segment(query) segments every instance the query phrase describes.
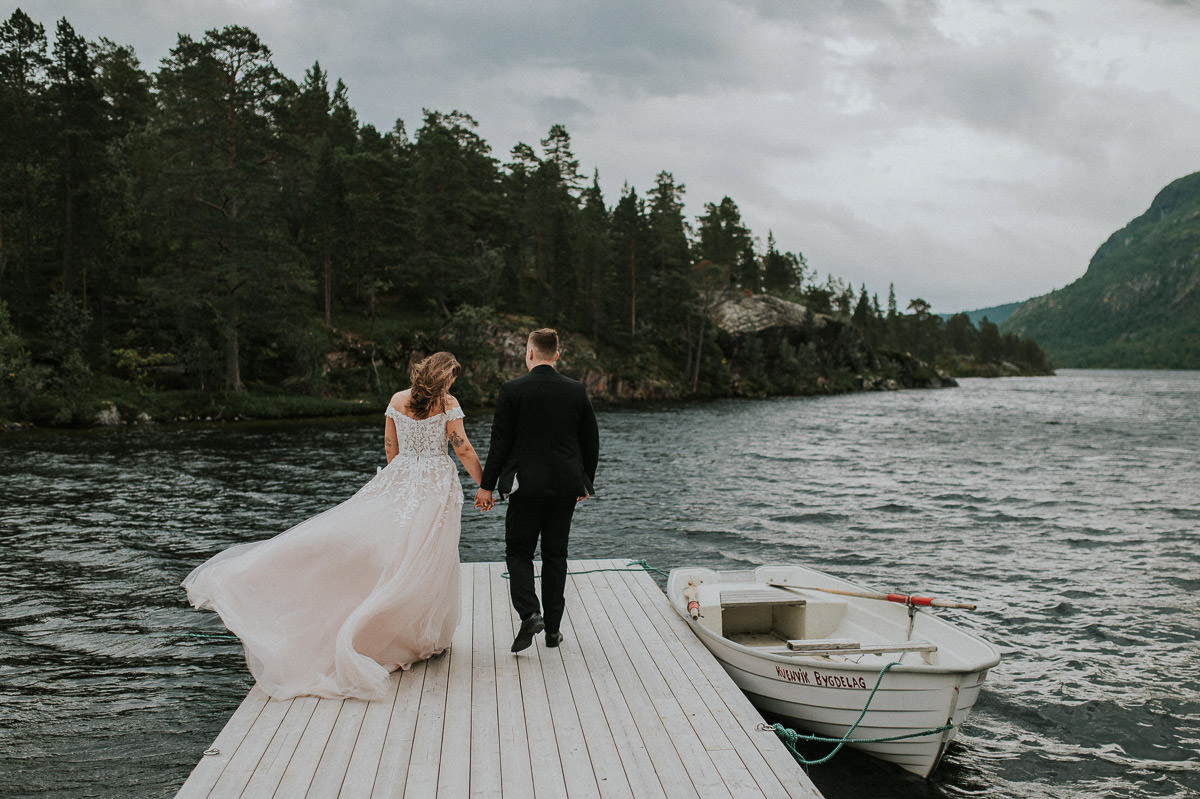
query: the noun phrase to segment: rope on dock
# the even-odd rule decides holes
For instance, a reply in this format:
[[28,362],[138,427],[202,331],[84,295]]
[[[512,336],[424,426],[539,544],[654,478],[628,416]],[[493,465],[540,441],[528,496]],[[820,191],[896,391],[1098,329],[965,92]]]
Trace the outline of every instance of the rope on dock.
[[[567,575],[576,575],[606,572],[639,572],[643,571],[656,573],[664,577],[668,577],[669,573],[661,569],[649,565],[645,559],[637,559],[628,561],[625,567],[611,567],[583,570],[568,571]],[[504,579],[510,579],[509,572],[502,572],[501,577]],[[635,565],[638,568],[628,568]]]
[[[663,576],[668,576],[667,572],[649,565],[645,559],[630,560],[624,568],[613,567],[585,570],[569,571],[568,574],[586,574],[602,572],[641,571],[654,572]],[[228,634],[217,634],[186,632],[160,632],[156,633],[146,633],[151,637],[167,637],[176,638],[185,637],[222,640],[239,640],[236,635]],[[505,571],[501,576],[505,579],[509,579],[509,574]]]
[[[898,660],[883,665],[875,684],[858,718],[843,736],[837,738],[801,733],[777,723],[770,725],[763,724],[760,729],[773,730],[800,764],[807,770],[812,766],[821,765],[832,759],[845,744],[876,743],[900,740],[925,736],[940,733],[953,728],[953,724],[949,722],[941,726],[920,732],[888,737],[864,738],[851,738],[852,734],[865,717],[872,701],[882,682],[883,677],[893,666],[900,665]],[[837,743],[834,749],[823,757],[811,760],[804,757],[796,748],[796,743],[801,740],[811,742]]]

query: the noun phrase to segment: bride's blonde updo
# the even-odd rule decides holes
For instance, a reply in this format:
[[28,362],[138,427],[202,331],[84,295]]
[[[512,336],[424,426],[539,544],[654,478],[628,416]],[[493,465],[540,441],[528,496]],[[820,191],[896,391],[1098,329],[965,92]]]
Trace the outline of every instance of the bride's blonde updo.
[[444,351],[433,354],[409,367],[412,387],[408,403],[408,413],[414,418],[423,419],[443,410],[443,398],[455,380],[462,373],[462,367],[453,354]]

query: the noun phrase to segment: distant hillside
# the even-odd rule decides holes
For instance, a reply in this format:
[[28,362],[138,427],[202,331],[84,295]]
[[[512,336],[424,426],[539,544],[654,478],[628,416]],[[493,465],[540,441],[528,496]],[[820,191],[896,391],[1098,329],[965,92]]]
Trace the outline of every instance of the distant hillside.
[[1002,331],[1030,337],[1047,352],[1057,367],[1200,369],[1200,171],[1172,182],[1156,196],[1148,210],[1109,238],[1095,253],[1085,274],[1070,285],[1024,303],[1002,323]]
[[[973,325],[978,326],[985,317],[991,322],[998,325],[1006,319],[1014,310],[1020,306],[1023,302],[1013,302],[1006,304],[962,312],[966,314]],[[956,314],[940,314],[943,318],[947,320]]]

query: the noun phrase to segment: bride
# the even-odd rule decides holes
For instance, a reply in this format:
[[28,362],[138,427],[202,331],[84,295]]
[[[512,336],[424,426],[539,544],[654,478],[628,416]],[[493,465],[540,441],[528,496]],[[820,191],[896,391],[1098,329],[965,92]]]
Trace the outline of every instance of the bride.
[[482,474],[480,462],[464,431],[462,407],[447,391],[463,369],[451,353],[437,352],[411,367],[412,388],[395,394],[385,412],[385,452],[388,464],[351,498],[271,539],[232,546],[193,570],[182,583],[192,606],[217,611],[227,628],[241,639],[250,671],[264,691],[276,700],[299,696],[379,698],[388,692],[390,672],[442,652],[449,646],[459,618],[459,572],[458,549],[463,494],[456,467],[446,451],[449,442],[469,475],[479,484]]

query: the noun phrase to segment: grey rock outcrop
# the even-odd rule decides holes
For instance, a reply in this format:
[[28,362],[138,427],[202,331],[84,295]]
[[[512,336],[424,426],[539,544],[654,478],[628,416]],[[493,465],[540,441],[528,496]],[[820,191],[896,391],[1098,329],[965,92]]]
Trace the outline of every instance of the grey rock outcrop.
[[823,314],[809,314],[808,309],[803,305],[767,295],[742,295],[724,300],[714,307],[712,316],[714,323],[723,330],[734,335],[758,333],[771,328],[801,328],[808,325],[815,329],[821,329],[835,321]]

